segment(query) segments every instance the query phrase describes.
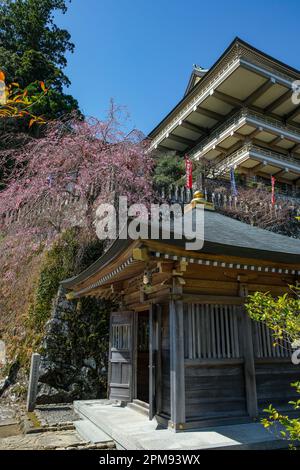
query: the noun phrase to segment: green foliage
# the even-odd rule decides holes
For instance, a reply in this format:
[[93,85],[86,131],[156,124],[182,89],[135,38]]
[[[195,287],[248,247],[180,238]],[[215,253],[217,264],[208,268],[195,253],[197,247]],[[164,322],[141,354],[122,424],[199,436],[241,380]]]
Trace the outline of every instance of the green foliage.
[[34,428],[41,428],[42,425],[41,424],[39,420],[34,412],[27,412],[26,414]]
[[[270,406],[264,410],[268,415],[268,418],[263,418],[262,423],[266,429],[275,428],[281,437],[288,441],[292,443],[289,448],[296,449],[295,445],[300,443],[300,418],[291,418],[278,412],[272,405],[268,405]],[[300,410],[300,399],[295,401],[289,401],[289,404],[293,405],[294,410]],[[296,389],[297,393],[300,394],[300,382],[296,382],[291,384],[292,387]],[[282,429],[279,429],[279,424]]]
[[158,160],[154,171],[153,180],[156,187],[160,188],[178,184],[180,185],[184,184],[182,179],[185,173],[185,167],[184,160],[177,155],[171,153],[164,155],[160,156]]
[[[154,185],[158,188],[166,188],[175,185],[180,187],[186,185],[186,178],[185,161],[183,157],[178,155],[174,152],[170,152],[165,154],[159,154],[157,157],[157,162],[154,171],[153,177]],[[211,162],[205,159],[200,159],[200,161],[193,160],[193,181],[199,189],[203,184],[206,177],[212,170],[213,166]]]
[[[103,247],[102,243],[97,239],[91,239],[80,229],[75,227],[65,231],[58,240],[54,242],[49,250],[45,252],[33,296],[33,300],[30,306],[26,323],[27,335],[25,345],[25,350],[20,349],[19,351],[22,362],[26,361],[27,357],[26,349],[39,348],[41,340],[44,334],[44,328],[45,324],[50,317],[53,301],[56,295],[61,281],[78,273],[87,267],[101,255]],[[91,337],[88,341],[92,341]]]
[[249,296],[246,306],[248,312],[251,318],[256,321],[263,321],[273,332],[275,339],[282,339],[284,335],[291,342],[299,340],[300,336],[300,286],[291,287],[292,296],[287,293],[277,298],[272,297],[270,293],[265,293],[257,292]]
[[1,41],[0,60],[1,66],[5,68],[11,79],[20,82],[25,86],[36,80],[50,80],[61,90],[62,85],[67,85],[69,81],[62,71],[67,63],[65,56],[67,51],[73,52],[75,46],[71,43],[68,31],[58,28],[54,22],[54,11],[67,12],[66,0],[7,0],[0,2],[0,27]]
[[53,243],[50,249],[45,253],[41,268],[39,277],[35,291],[34,300],[30,308],[29,315],[29,323],[35,330],[39,331],[48,319],[50,314],[53,300],[56,294],[61,281],[79,272],[86,267],[98,257],[102,251],[102,243],[97,239],[89,241],[83,240],[79,229],[73,228],[65,231],[57,241]]
[[[70,95],[59,92],[55,89],[49,88],[47,94],[40,99],[37,103],[32,106],[32,112],[37,116],[43,116],[47,121],[54,117],[59,118],[65,114],[69,114],[73,111],[78,109],[78,104],[77,100]],[[32,87],[33,85],[29,86]]]
[[35,329],[39,330],[44,323],[49,317],[53,299],[57,292],[60,281],[69,276],[74,272],[74,260],[76,257],[76,252],[78,249],[78,243],[75,235],[75,231],[72,229],[67,231],[62,235],[61,239],[54,243],[50,250],[46,252],[43,262],[33,304],[30,309],[29,316],[29,320],[31,324]]
[[5,72],[8,83],[18,82],[22,88],[26,88],[29,84],[42,80],[51,91],[40,106],[42,114],[46,117],[56,118],[72,109],[78,109],[78,105],[75,99],[70,96],[63,94],[63,88],[71,83],[63,71],[67,63],[65,56],[67,52],[73,52],[74,46],[70,40],[70,35],[68,31],[58,28],[54,21],[54,12],[59,11],[63,13],[67,11],[66,0],[7,0],[0,2],[0,34],[1,38],[0,51],[0,66]]
[[[45,330],[46,321],[50,320],[54,299],[61,303],[61,297],[57,297],[60,281],[64,279],[79,273],[93,262],[102,254],[103,246],[100,240],[91,238],[83,229],[73,228],[64,232],[60,237],[45,254],[42,263],[26,325],[26,336],[25,343],[18,346],[17,353],[22,366],[28,367],[31,351],[38,351],[54,364],[58,362],[60,365],[47,378],[46,382],[57,389],[66,388],[71,384],[77,383],[77,389],[74,396],[79,398],[88,397],[96,390],[100,397],[105,396],[106,386],[106,374],[100,372],[107,368],[107,359],[109,328],[109,314],[111,307],[111,303],[96,299],[88,298],[66,302],[64,306],[59,305],[60,319],[67,331],[63,328],[58,327],[55,333],[50,333]],[[84,381],[84,377],[80,377],[80,372],[84,364],[83,360],[90,357],[95,360],[96,368],[89,370],[89,380]],[[60,291],[60,295],[64,298],[65,293]],[[89,388],[94,384],[94,389]]]
[[109,327],[109,315],[111,307],[111,303],[91,298],[82,298],[77,306],[77,315],[76,319],[72,318],[70,329],[71,330],[70,341],[71,351],[76,348],[77,354],[82,356],[80,357],[86,357],[88,354],[96,359],[98,364],[102,362],[102,366],[106,366],[106,361],[102,360],[107,356],[108,347]]
[[[300,336],[300,285],[294,287],[290,286],[292,295],[287,294],[274,298],[268,293],[257,292],[249,296],[246,306],[247,311],[253,320],[263,322],[272,330],[275,341],[283,338],[287,339],[290,343],[299,342]],[[265,428],[275,428],[279,433],[281,437],[289,441],[291,449],[295,449],[295,445],[300,445],[300,418],[292,418],[287,415],[281,414],[271,403],[268,408],[264,410],[269,416],[261,421]],[[293,406],[294,410],[300,410],[300,399],[288,402]],[[295,382],[290,385],[300,394],[300,382]]]

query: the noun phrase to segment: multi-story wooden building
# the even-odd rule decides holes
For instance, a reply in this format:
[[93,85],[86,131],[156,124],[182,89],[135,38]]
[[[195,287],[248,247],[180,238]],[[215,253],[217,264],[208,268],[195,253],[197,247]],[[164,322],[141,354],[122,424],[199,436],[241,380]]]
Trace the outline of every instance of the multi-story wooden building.
[[174,108],[157,126],[150,134],[153,148],[163,151],[175,151],[181,155],[188,154],[191,158],[200,160],[204,158],[213,163],[215,174],[228,174],[231,167],[237,169],[238,173],[247,177],[261,177],[269,181],[271,175],[275,176],[277,181],[287,184],[294,189],[300,185],[300,116],[299,95],[296,91],[300,84],[300,72],[257,50],[239,39],[235,39],[214,65],[207,71],[195,67],[183,98]]

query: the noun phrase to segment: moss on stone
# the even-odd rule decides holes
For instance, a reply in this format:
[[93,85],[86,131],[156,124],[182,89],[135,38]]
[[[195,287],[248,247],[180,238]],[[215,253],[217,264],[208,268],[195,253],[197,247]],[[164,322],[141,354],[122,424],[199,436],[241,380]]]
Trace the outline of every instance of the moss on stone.
[[71,229],[64,232],[59,240],[55,242],[49,250],[45,254],[42,262],[40,274],[36,289],[34,295],[34,299],[29,310],[28,325],[38,332],[43,329],[45,323],[49,318],[51,311],[52,303],[58,289],[60,281],[69,276],[73,275],[75,270],[75,265],[76,255],[79,248],[78,231],[75,229]]

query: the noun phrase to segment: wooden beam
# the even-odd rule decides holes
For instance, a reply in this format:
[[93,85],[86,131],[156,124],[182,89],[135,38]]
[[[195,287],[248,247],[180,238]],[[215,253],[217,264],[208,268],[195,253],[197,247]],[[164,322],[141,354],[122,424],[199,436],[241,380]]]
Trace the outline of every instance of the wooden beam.
[[[251,418],[256,418],[258,414],[257,392],[256,381],[255,367],[254,356],[253,344],[252,325],[251,320],[244,307],[241,310],[241,327],[243,351],[244,359],[245,379],[246,395],[247,409],[248,413]],[[245,300],[248,295],[248,288],[247,284],[240,284],[240,288],[239,293],[240,297]]]
[[263,84],[256,90],[250,95],[248,97],[245,101],[244,99],[244,106],[248,106],[250,105],[259,98],[266,92],[274,85],[274,82],[272,80],[268,80]]
[[256,129],[247,136],[250,139],[252,139],[256,137],[256,135],[257,135],[261,132],[262,132],[263,129],[260,127],[259,127]]
[[132,256],[134,260],[143,261],[147,261],[150,259],[149,254],[147,248],[143,247],[139,248],[134,248],[132,252]]
[[300,149],[300,143],[295,144],[291,149],[290,147],[289,152],[295,152]]
[[281,135],[276,137],[272,141],[268,144],[274,146],[275,144],[275,146],[285,138]]
[[123,285],[123,281],[118,281],[120,282],[116,282],[112,284],[111,285],[111,291],[114,293],[120,293],[122,292],[124,288]]
[[[290,185],[294,184],[294,180],[283,178],[285,177],[280,176],[276,179],[278,179],[278,182],[285,183],[289,185]],[[257,176],[261,176],[265,178],[266,178],[266,173],[257,173]],[[273,164],[272,165],[273,167]],[[269,176],[270,178],[270,175]]]
[[207,128],[199,126],[189,122],[185,121],[184,121],[179,125],[182,127],[192,131],[196,133],[203,134],[207,135],[209,132]]
[[230,147],[226,149],[226,151],[227,155],[228,155],[234,152],[240,148],[245,144],[247,143],[251,143],[251,141],[246,140],[248,139],[243,139],[241,136],[240,140],[239,140]]
[[[287,154],[288,152],[288,150],[281,147],[276,146],[271,143],[269,143],[267,144],[269,148],[274,150],[275,152],[280,153]],[[253,139],[253,143],[259,146],[265,146],[266,144],[266,142],[265,141],[261,141],[258,137],[258,139]]]
[[194,141],[183,137],[181,136],[175,135],[171,133],[170,133],[168,137],[168,139],[170,139],[174,141],[185,145],[190,146],[194,145]]
[[168,146],[164,144],[164,140],[157,145],[161,148],[162,148],[167,151],[176,152],[181,152],[177,149],[175,149]]
[[255,171],[259,171],[265,167],[266,165],[267,167],[267,163],[265,162],[261,162],[263,163],[258,163],[258,165],[257,165],[251,169],[251,170],[255,172]]
[[[249,265],[256,264],[256,265],[279,268],[287,268],[286,263],[282,262],[274,262],[267,260],[260,259],[259,262],[254,262],[254,260],[250,258],[237,256],[229,256],[224,254],[218,255],[207,254],[200,252],[187,252],[184,247],[177,247],[174,245],[167,243],[163,245],[163,251],[161,242],[157,240],[149,240],[144,240],[144,245],[147,246],[150,251],[158,252],[161,253],[161,258],[154,257],[157,263],[160,259],[165,260],[164,253],[175,255],[186,258],[186,257],[191,256],[195,259],[207,260],[206,259],[217,261],[241,264],[245,264]],[[288,265],[289,269],[294,269],[298,270],[300,266],[296,263]],[[199,270],[205,270],[208,268],[201,266]],[[211,267],[212,271],[216,268]]]
[[292,182],[294,183],[292,184],[296,185],[300,182],[300,177],[298,178]]
[[186,261],[180,260],[182,261],[179,261],[176,265],[176,270],[182,273],[186,271],[188,266],[188,262]]
[[223,359],[186,359],[185,362],[185,366],[188,367],[203,367],[203,368],[216,366],[223,367],[227,365],[230,366],[239,365],[243,365],[244,363],[243,359],[232,359],[234,358],[227,359],[221,358]]
[[237,131],[233,131],[233,134],[234,136],[239,138],[239,139],[244,141],[247,137],[248,139],[248,136],[246,136]]
[[281,169],[277,172],[272,175],[277,177],[284,174],[289,172],[289,170],[285,168],[286,169]]
[[164,274],[171,274],[174,266],[174,261],[169,261],[165,260],[167,261],[161,261],[157,262],[157,266],[159,273]]
[[183,294],[183,295],[179,297],[186,303],[212,304],[223,305],[221,304],[230,305],[239,305],[243,304],[241,297],[229,296],[209,295],[187,294]]
[[286,101],[291,95],[292,91],[290,89],[285,92],[285,93],[275,100],[263,110],[264,113],[268,113],[272,111],[278,107]]
[[[184,354],[184,331],[183,308],[183,302],[180,300],[171,300],[169,304],[170,353],[170,391],[171,409],[170,426],[174,431],[184,429],[184,424],[186,420],[185,409],[185,377]],[[173,280],[173,294],[182,294],[182,287],[177,285],[176,280]]]
[[292,121],[293,119],[299,115],[300,111],[300,106],[297,107],[297,108],[293,110],[285,116],[285,119],[287,123]]
[[201,107],[197,107],[196,112],[217,121],[223,120],[225,117],[225,116],[219,113],[206,109],[205,109]]
[[243,107],[244,105],[243,101],[240,100],[224,93],[217,90],[213,90],[213,92],[212,96],[213,96],[217,99],[231,106],[236,107]]
[[212,149],[215,150],[219,151],[220,153],[225,155],[226,154],[228,153],[228,150],[224,148],[219,145],[214,145]]

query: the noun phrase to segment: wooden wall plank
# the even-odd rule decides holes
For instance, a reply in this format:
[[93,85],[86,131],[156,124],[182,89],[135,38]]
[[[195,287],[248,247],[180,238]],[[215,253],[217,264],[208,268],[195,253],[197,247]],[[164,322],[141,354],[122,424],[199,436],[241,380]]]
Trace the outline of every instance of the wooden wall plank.
[[[255,418],[258,413],[256,382],[254,359],[253,341],[252,332],[252,327],[251,320],[247,313],[246,313],[245,309],[241,308],[241,330],[243,341],[244,368],[245,374],[246,396],[248,414],[251,418]],[[241,297],[247,297],[248,293],[248,289],[247,285],[241,285],[240,289],[240,293]]]
[[[185,386],[184,363],[184,332],[183,309],[183,302],[181,301],[171,300],[169,307],[170,339],[170,380],[171,402],[171,427],[177,429],[183,427],[185,422]],[[182,293],[182,288],[176,284],[175,279],[173,282],[173,293],[178,294]]]

